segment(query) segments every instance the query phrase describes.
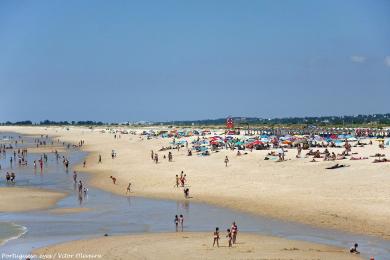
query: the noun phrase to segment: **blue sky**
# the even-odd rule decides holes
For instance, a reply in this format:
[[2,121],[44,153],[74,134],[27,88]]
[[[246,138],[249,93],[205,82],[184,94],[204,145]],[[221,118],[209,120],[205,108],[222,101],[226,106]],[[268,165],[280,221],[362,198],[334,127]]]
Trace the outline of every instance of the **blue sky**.
[[0,121],[33,120],[99,120],[111,122],[117,121],[150,120],[154,121],[215,118],[229,116],[244,116],[273,117],[358,114],[390,112],[390,0],[346,0],[340,1],[324,0],[214,1],[210,0],[184,1],[91,1],[63,0],[13,1],[1,0],[0,5],[0,88],[1,98]]

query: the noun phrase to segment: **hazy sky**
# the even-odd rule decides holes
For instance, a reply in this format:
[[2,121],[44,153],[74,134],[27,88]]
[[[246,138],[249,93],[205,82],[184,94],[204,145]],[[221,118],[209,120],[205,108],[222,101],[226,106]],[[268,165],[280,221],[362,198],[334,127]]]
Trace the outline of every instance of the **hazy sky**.
[[233,116],[281,117],[288,116],[358,114],[390,112],[390,1],[386,0],[322,0],[216,1],[210,0],[144,1],[40,0],[34,1],[0,0],[0,122],[8,120],[94,120],[111,121],[200,119]]

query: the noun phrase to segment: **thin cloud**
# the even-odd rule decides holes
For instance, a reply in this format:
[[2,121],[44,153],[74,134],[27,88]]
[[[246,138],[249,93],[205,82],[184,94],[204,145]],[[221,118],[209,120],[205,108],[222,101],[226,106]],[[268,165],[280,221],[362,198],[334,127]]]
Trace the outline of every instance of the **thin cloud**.
[[364,63],[366,61],[366,57],[362,56],[360,56],[354,55],[356,56],[351,56],[350,58],[352,62],[357,63]]
[[390,67],[390,56],[386,56],[384,60],[385,65],[389,67]]

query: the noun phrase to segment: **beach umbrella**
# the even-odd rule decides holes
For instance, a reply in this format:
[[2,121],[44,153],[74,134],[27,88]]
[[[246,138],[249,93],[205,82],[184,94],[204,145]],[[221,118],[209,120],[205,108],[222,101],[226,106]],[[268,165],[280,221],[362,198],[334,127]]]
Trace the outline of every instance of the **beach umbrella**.
[[265,144],[261,141],[259,140],[255,140],[257,141],[252,142],[252,145],[263,145]]

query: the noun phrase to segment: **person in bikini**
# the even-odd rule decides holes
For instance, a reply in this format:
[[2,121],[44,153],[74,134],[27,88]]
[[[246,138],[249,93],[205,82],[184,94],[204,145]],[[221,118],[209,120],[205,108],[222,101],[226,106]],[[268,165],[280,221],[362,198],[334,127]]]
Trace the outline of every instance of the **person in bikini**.
[[235,222],[233,222],[231,227],[232,237],[232,241],[234,245],[236,242],[237,235],[238,231],[238,227]]
[[219,246],[219,237],[220,239],[219,234],[219,229],[217,226],[216,228],[213,235],[214,240],[213,241],[213,247],[214,247],[216,243],[218,248]]
[[182,233],[183,231],[184,219],[183,215],[180,215],[179,217],[179,221],[181,228]]
[[178,215],[175,215],[174,221],[176,230],[176,232],[178,232],[178,228],[179,220]]
[[231,247],[232,247],[232,234],[230,229],[227,229],[227,233],[226,237],[228,238],[228,246]]

